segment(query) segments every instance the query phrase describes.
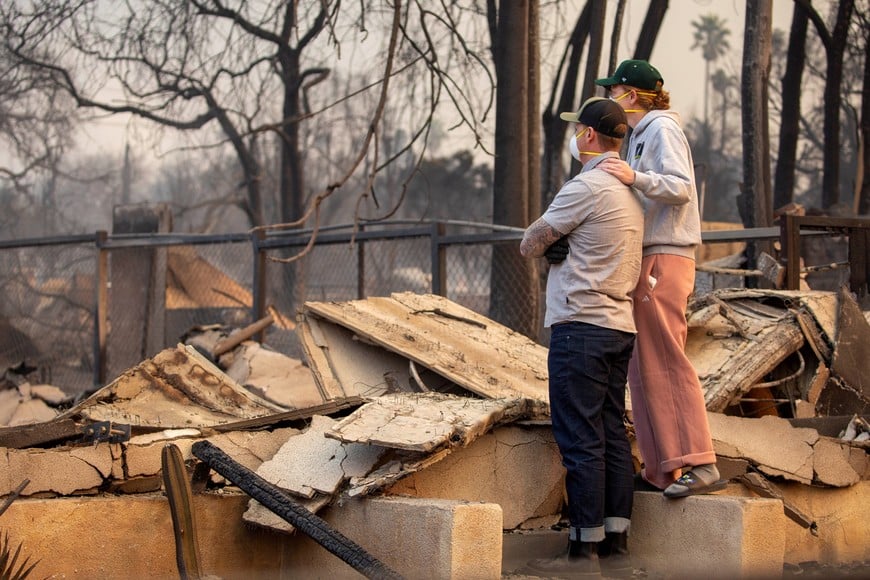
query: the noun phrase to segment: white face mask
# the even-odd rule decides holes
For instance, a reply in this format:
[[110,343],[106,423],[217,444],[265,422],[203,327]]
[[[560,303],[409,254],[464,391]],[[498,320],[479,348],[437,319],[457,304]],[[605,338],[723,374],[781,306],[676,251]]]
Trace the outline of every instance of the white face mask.
[[572,135],[570,139],[569,146],[569,150],[572,156],[575,160],[580,161],[580,157],[579,150],[577,144],[577,135]]
[[588,127],[581,132],[571,135],[569,142],[569,150],[573,158],[579,162],[580,160],[580,152],[577,143],[577,139],[582,137],[588,130]]

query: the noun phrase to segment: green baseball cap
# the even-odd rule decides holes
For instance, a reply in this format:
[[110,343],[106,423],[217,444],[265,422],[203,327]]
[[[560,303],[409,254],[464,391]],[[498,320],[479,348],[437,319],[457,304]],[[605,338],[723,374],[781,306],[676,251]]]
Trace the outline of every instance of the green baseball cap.
[[605,135],[616,138],[624,138],[627,131],[627,120],[624,109],[612,100],[600,97],[591,97],[585,101],[577,112],[566,112],[560,113],[560,118],[566,121],[583,124]]
[[615,85],[626,85],[640,89],[654,91],[658,90],[658,83],[664,83],[663,79],[659,71],[648,62],[644,60],[624,60],[618,66],[613,74],[609,77],[598,79],[594,83],[600,86],[607,87]]

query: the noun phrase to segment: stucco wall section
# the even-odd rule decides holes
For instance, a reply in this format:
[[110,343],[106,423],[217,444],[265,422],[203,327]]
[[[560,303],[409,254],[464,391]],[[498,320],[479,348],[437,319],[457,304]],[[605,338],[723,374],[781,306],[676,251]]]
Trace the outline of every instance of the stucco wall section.
[[424,497],[488,502],[501,505],[504,512],[504,529],[514,529],[528,519],[560,513],[563,500],[564,470],[558,448],[552,436],[552,429],[548,426],[502,426],[475,441],[466,448],[455,451],[441,461],[394,484],[386,493]]
[[[40,499],[33,498],[16,500],[3,515],[4,530],[8,530],[10,546],[21,544],[21,559],[40,560],[32,576],[77,579],[125,580],[136,577],[151,580],[178,580],[170,509],[165,495],[158,494]],[[493,504],[409,498],[364,498],[330,508],[323,516],[332,526],[407,579],[499,579],[502,554],[501,508]],[[363,578],[353,568],[303,534],[290,535],[243,524],[241,517],[250,497],[244,494],[223,493],[195,495],[193,501],[202,573],[228,580],[303,578]]]

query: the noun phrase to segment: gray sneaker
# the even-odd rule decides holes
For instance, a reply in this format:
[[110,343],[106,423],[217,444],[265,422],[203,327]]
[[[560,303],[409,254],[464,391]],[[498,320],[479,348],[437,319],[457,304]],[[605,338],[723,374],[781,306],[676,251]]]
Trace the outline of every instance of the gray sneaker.
[[664,496],[670,498],[679,498],[693,495],[706,494],[725,489],[727,486],[727,480],[719,480],[710,484],[704,482],[691,471],[684,474],[664,490]]

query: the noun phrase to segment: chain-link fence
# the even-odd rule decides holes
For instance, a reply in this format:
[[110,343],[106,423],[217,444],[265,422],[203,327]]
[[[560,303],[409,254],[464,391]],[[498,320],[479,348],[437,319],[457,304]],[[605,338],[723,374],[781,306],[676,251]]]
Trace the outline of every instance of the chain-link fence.
[[79,388],[91,384],[94,374],[93,362],[96,267],[93,237],[89,238],[58,240],[54,243],[29,245],[0,251],[0,373],[12,368],[21,374],[28,374],[33,368],[40,382]]
[[[522,230],[475,224],[442,223],[428,224],[389,223],[376,225],[352,232],[333,229],[319,232],[316,245],[309,251],[303,252],[309,238],[292,233],[271,236],[258,242],[262,256],[260,263],[265,272],[264,295],[255,297],[254,316],[263,316],[266,304],[283,313],[293,313],[304,301],[341,301],[376,296],[387,296],[395,292],[436,293],[479,313],[506,324],[515,319],[535,320],[539,300],[538,291],[531,296],[524,294],[514,301],[511,312],[495,311],[491,304],[492,257],[493,247],[500,244],[509,245],[515,255]],[[276,325],[269,328],[266,343],[282,351],[297,357],[295,338]],[[524,271],[514,271],[509,274],[517,278],[530,275]],[[304,257],[293,259],[303,253]]]
[[[278,232],[213,236],[168,234],[96,235],[0,242],[0,372],[17,372],[57,386],[69,393],[80,393],[108,383],[124,371],[181,340],[194,328],[211,325],[239,328],[258,320],[271,311],[290,323],[269,325],[264,342],[271,348],[301,359],[293,327],[297,310],[306,301],[344,301],[405,291],[435,293],[517,330],[516,321],[533,321],[522,331],[546,345],[546,333],[542,327],[543,278],[527,261],[513,258],[523,231],[513,228],[452,222],[448,223],[389,223],[357,228],[341,226],[321,229],[310,249],[311,231]],[[738,232],[711,232],[705,241],[714,243],[743,239]],[[776,239],[777,228],[753,233],[753,239]]]
[[[93,235],[0,242],[0,369],[27,374],[34,368],[39,370],[39,381],[54,384],[69,393],[83,392],[107,383],[132,366],[183,339],[190,330],[211,325],[242,327],[265,315],[267,308],[276,310],[290,325],[270,325],[264,342],[271,347],[292,356],[301,356],[292,326],[297,309],[306,301],[342,301],[406,291],[439,293],[481,314],[490,315],[492,244],[519,244],[521,230],[469,224],[421,224],[391,223],[359,229],[347,225],[319,230],[314,247],[305,249],[311,238],[311,231],[205,236],[170,234]],[[516,303],[534,306],[537,302],[529,297]],[[532,316],[531,310],[515,316]]]

